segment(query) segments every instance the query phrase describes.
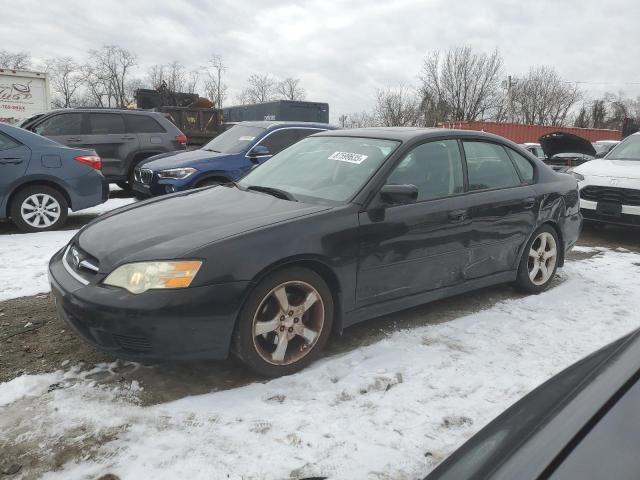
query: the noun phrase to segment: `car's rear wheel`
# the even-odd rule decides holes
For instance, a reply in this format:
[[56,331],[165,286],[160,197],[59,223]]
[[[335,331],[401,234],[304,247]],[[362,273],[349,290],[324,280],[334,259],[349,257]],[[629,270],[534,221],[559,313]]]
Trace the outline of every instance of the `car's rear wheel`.
[[44,185],[35,185],[23,189],[14,196],[12,200],[10,209],[11,217],[16,226],[22,231],[27,232],[34,232],[52,230],[60,227],[65,224],[68,214],[68,203],[63,195],[57,190],[51,187]]
[[333,298],[326,283],[319,275],[307,268],[291,267],[270,275],[260,282],[251,294],[242,309],[235,334],[235,352],[245,364],[261,375],[272,377],[291,374],[300,370],[312,362],[324,346],[330,334],[333,320]]
[[524,251],[520,262],[516,284],[524,290],[533,293],[537,293],[546,289],[553,279],[557,270],[560,256],[560,243],[555,229],[549,225],[544,225],[533,234]]

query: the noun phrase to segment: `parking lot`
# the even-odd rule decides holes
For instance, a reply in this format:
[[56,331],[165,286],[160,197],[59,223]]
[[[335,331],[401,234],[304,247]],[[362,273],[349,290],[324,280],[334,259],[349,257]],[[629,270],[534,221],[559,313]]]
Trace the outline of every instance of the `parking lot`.
[[[235,361],[141,364],[121,361],[86,346],[56,318],[48,289],[36,271],[44,275],[43,259],[66,242],[73,232],[100,213],[96,211],[72,217],[68,229],[45,241],[35,239],[40,256],[28,270],[34,281],[14,284],[32,295],[4,294],[13,297],[0,302],[0,321],[3,346],[0,358],[0,406],[6,405],[0,427],[7,434],[1,441],[3,462],[20,464],[26,479],[48,472],[47,478],[93,478],[114,471],[128,478],[154,470],[161,479],[167,462],[159,452],[172,444],[172,462],[188,455],[192,462],[177,474],[210,472],[212,478],[222,478],[242,467],[253,478],[262,478],[259,470],[247,469],[252,446],[263,445],[259,456],[273,471],[263,478],[329,475],[345,468],[355,476],[363,471],[385,478],[412,478],[437,463],[457,445],[512,402],[567,365],[634,327],[633,313],[638,307],[630,282],[640,267],[640,242],[635,231],[616,227],[587,228],[549,292],[527,298],[507,284],[491,287],[386,316],[347,329],[343,336],[332,338],[320,362],[296,376],[266,382]],[[20,235],[4,224],[0,233],[1,252],[10,241],[15,253],[43,233]],[[118,190],[101,211],[134,201]],[[325,419],[341,424],[341,436],[333,434]],[[212,454],[221,459],[213,471],[205,460]],[[289,456],[286,462],[275,462],[269,454]],[[4,279],[16,272],[5,262]],[[145,457],[144,465],[137,465],[135,458]],[[38,431],[28,430],[36,422]]]

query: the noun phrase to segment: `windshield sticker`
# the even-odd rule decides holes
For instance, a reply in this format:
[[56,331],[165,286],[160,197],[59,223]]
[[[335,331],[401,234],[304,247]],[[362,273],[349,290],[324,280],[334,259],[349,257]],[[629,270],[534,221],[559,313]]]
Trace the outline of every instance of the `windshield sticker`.
[[255,139],[255,136],[242,136],[237,139],[240,141],[251,141]]
[[341,161],[356,164],[361,164],[369,156],[356,153],[342,152],[335,152],[327,159]]

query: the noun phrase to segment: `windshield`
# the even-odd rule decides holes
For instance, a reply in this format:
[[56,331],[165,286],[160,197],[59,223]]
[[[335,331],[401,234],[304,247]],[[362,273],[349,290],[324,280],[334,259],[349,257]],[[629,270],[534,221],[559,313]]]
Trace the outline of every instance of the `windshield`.
[[247,146],[251,142],[259,135],[264,132],[264,128],[242,125],[237,125],[233,127],[217,136],[201,149],[228,154],[234,154],[242,152]]
[[260,186],[287,192],[300,201],[316,202],[335,205],[350,201],[365,184],[399,144],[399,142],[386,140],[349,137],[309,137],[282,151],[244,177],[238,184],[242,188]]
[[619,144],[608,153],[605,158],[612,160],[640,160],[640,135],[632,135]]

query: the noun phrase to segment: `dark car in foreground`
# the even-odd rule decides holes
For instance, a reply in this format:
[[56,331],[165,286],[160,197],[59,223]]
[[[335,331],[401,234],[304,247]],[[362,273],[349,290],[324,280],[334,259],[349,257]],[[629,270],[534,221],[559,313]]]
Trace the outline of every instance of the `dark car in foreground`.
[[620,480],[635,480],[640,478],[640,458],[638,446],[640,442],[640,330],[636,330],[594,353],[555,376],[512,406],[474,436],[436,468],[425,480],[513,479],[524,480],[552,479],[557,480],[611,479]]
[[90,150],[66,147],[48,139],[19,128],[0,123],[0,220],[11,219],[20,230],[27,232],[45,231],[61,227],[66,221],[69,209],[79,210],[97,205],[108,200],[108,185],[101,172],[101,160],[95,151]]
[[81,337],[101,349],[123,357],[167,359],[188,358],[225,358],[230,349],[255,371],[272,376],[291,373],[312,362],[331,334],[363,320],[493,284],[513,281],[528,292],[540,292],[548,286],[582,229],[577,184],[572,176],[557,173],[509,141],[483,132],[408,128],[331,130],[303,139],[252,171],[239,182],[160,197],[107,213],[76,234],[50,261],[50,279],[59,314]]
[[59,109],[32,116],[21,123],[21,127],[70,147],[94,149],[103,160],[103,174],[109,182],[116,183],[123,188],[128,188],[132,182],[134,169],[142,161],[157,154],[186,149],[187,137],[161,113],[141,110],[94,108],[76,108],[72,109]]
[[257,121],[239,123],[219,135],[201,148],[196,150],[159,155],[151,158],[136,169],[135,176],[134,191],[142,197],[154,196],[238,180],[252,168],[266,161],[274,155],[300,140],[315,133],[335,128],[328,124],[305,122],[278,122]]

